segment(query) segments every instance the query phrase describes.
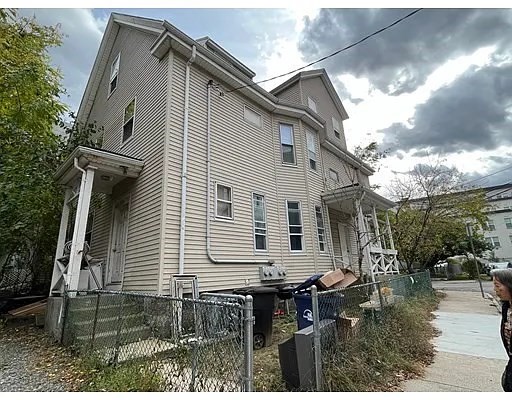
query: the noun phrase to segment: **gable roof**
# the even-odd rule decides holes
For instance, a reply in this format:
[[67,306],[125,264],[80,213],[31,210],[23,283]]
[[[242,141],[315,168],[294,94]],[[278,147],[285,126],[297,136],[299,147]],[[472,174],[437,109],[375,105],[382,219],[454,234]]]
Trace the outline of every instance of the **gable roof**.
[[349,117],[333,85],[325,69],[321,68],[323,69],[319,69],[304,71],[300,72],[290,78],[286,81],[270,91],[270,93],[276,96],[291,86],[302,80],[310,79],[319,77],[322,81],[342,118],[344,120],[348,119]]

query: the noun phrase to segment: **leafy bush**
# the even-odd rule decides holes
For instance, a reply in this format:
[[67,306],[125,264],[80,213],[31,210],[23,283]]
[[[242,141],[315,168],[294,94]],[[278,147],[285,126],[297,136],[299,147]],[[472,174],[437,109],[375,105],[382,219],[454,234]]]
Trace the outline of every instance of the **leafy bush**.
[[[470,279],[476,279],[478,276],[478,272],[475,264],[475,260],[471,259],[468,260],[462,263],[462,270],[466,273],[467,273]],[[477,260],[478,267],[479,271],[483,271],[483,266],[481,262]]]

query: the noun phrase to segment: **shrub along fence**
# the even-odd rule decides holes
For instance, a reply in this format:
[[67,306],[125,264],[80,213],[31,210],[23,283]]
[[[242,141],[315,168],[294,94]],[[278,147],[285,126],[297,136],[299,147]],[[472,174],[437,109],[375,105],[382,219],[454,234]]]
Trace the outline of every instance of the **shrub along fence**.
[[[355,341],[368,338],[385,342],[386,338],[376,337],[375,332],[395,332],[395,330],[387,329],[381,325],[391,323],[392,318],[386,317],[394,312],[401,312],[400,307],[410,299],[423,296],[433,296],[429,272],[425,272],[401,276],[381,276],[379,281],[346,288],[318,292],[315,286],[311,291],[313,327],[314,381],[316,391],[322,391],[339,390],[341,376],[335,372],[343,361],[351,346],[355,345]],[[373,356],[378,359],[379,353]]]
[[176,298],[158,295],[110,291],[67,292],[64,299],[62,342],[102,364],[128,368],[152,379],[152,388],[164,391],[251,391],[253,378],[253,333],[252,298],[232,295],[203,294],[201,299]]

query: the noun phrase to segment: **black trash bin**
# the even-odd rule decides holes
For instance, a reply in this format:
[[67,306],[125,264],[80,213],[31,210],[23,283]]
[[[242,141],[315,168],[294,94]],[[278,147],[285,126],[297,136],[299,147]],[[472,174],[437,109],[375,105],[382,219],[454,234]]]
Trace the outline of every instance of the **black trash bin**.
[[250,295],[253,297],[253,313],[255,320],[253,330],[253,345],[254,349],[260,349],[267,346],[270,346],[272,342],[272,323],[275,304],[275,297],[278,291],[278,289],[271,287],[246,287],[242,288],[236,289],[232,293],[245,296]]

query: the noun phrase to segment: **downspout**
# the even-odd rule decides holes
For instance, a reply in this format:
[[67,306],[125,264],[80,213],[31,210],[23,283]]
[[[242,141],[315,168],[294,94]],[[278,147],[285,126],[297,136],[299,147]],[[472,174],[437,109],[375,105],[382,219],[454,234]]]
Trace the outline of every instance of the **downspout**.
[[211,124],[211,88],[214,83],[211,79],[207,84],[207,162],[206,203],[206,245],[207,255],[210,261],[215,264],[267,264],[271,265],[275,263],[275,260],[253,259],[248,259],[242,260],[238,259],[216,259],[211,252],[211,229],[210,225],[211,211],[210,203],[211,199],[210,192],[211,170],[211,130],[210,126]]
[[180,230],[179,255],[179,268],[178,272],[180,275],[184,273],[185,240],[186,226],[186,212],[187,190],[187,173],[188,151],[188,136],[189,114],[189,97],[190,75],[190,66],[195,61],[196,55],[196,48],[193,44],[192,49],[192,54],[186,65],[185,88],[184,120],[183,135],[182,162],[182,168],[181,185],[182,189],[181,194],[181,207]]

